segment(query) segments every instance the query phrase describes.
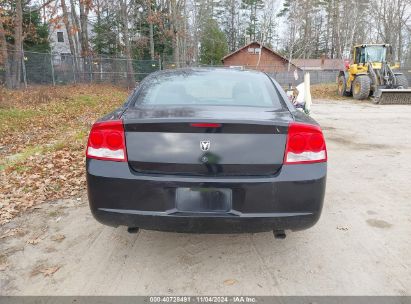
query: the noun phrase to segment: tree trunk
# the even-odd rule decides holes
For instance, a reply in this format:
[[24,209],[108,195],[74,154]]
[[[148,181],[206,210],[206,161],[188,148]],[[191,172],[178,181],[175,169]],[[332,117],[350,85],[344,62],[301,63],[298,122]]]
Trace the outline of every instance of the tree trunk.
[[402,50],[403,46],[402,45],[403,41],[402,36],[402,32],[403,28],[402,23],[403,13],[401,8],[402,4],[402,1],[398,0],[398,9],[397,13],[398,23],[398,50],[397,54],[398,62],[401,62],[402,58]]
[[[182,64],[186,65],[188,64],[187,57],[187,19],[185,19],[183,20],[184,24],[183,35],[182,50],[183,54],[182,58],[184,63]],[[182,0],[182,4],[184,9],[184,16],[187,16],[186,5],[186,1],[184,0]]]
[[76,29],[76,31],[77,35],[74,36],[74,40],[76,47],[76,53],[77,55],[82,53],[81,47],[82,43],[80,32],[80,28],[79,19],[77,15],[77,13],[75,9],[76,6],[74,2],[76,0],[70,0],[71,14],[72,21],[73,25]]
[[148,0],[148,15],[150,19],[149,22],[149,34],[150,48],[150,52],[151,60],[154,60],[155,55],[154,44],[154,35],[153,31],[152,12],[152,1],[150,0]]
[[8,53],[7,44],[5,33],[2,20],[0,17],[0,46],[5,68],[5,72],[6,86],[8,88],[12,88],[12,78]]
[[81,25],[80,34],[81,38],[82,56],[87,57],[89,54],[88,33],[88,23],[87,25],[88,19],[88,15],[89,9],[88,5],[85,5],[85,0],[81,0],[79,1],[80,13],[80,27]]
[[171,27],[173,38],[173,56],[174,62],[177,68],[180,67],[180,63],[179,42],[179,35],[177,23],[177,5],[176,0],[170,0],[170,7]]
[[193,6],[193,17],[194,15],[193,24],[193,41],[192,45],[193,49],[193,58],[192,60],[196,63],[194,64],[198,64],[199,59],[198,52],[199,38],[199,34],[197,30],[201,23],[201,18],[199,14],[196,6]]
[[329,3],[327,7],[327,20],[326,27],[325,48],[324,50],[328,58],[329,55],[330,57],[330,51],[329,53],[330,48],[329,46],[330,38],[330,34],[331,16],[331,1],[329,1]]
[[230,27],[231,25],[230,34],[230,52],[231,52],[235,51],[236,47],[235,26],[235,16],[236,18],[235,11],[235,2],[236,1],[232,0],[230,2]]
[[15,27],[14,32],[15,46],[14,61],[12,65],[12,82],[11,84],[12,88],[20,88],[21,82],[21,73],[23,56],[22,55],[22,47],[23,41],[22,28],[23,22],[22,5],[21,0],[16,0],[16,12]]
[[78,73],[79,69],[78,62],[78,50],[76,36],[70,23],[69,16],[66,5],[65,0],[61,0],[61,5],[63,13],[63,21],[66,28],[69,43],[70,51],[72,55],[72,61],[74,65],[74,69],[73,73]]
[[131,49],[129,33],[128,26],[127,3],[126,0],[121,0],[119,1],[120,5],[120,8],[122,24],[122,33],[124,41],[125,47],[125,53],[127,64],[126,62],[127,76],[127,81],[128,87],[133,87],[135,80],[134,82],[133,68],[131,58]]
[[69,21],[66,3],[65,4],[65,0],[61,0],[61,5],[63,13],[63,21],[66,28],[67,33],[68,37],[69,44],[70,50],[73,56],[76,56],[76,52],[75,47],[73,40],[73,31],[71,25]]
[[83,75],[85,76],[88,71],[88,80],[90,81],[92,80],[92,76],[90,68],[91,68],[92,63],[89,57],[90,55],[89,49],[88,34],[88,12],[89,10],[88,5],[85,0],[79,0],[80,16],[80,33],[81,51],[81,55],[83,58]]

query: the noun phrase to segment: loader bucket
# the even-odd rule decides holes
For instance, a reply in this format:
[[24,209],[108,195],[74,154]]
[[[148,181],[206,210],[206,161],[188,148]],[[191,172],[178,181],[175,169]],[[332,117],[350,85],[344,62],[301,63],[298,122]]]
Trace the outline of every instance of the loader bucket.
[[374,98],[374,103],[383,105],[386,104],[410,104],[411,106],[411,89],[379,89]]

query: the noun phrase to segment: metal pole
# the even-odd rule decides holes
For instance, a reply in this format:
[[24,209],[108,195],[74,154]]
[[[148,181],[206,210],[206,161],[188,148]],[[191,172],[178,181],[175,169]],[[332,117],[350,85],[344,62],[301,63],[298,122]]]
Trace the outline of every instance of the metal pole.
[[103,80],[103,63],[102,56],[100,56],[100,81],[102,84]]
[[51,51],[50,53],[50,60],[51,68],[52,76],[53,86],[55,86],[55,77],[54,70],[53,59]]
[[93,57],[91,56],[89,56],[89,63],[90,79],[90,83],[94,82],[93,81]]
[[73,74],[74,84],[76,84],[76,74],[75,69],[76,71],[75,66],[75,58],[73,54],[72,57],[72,68]]
[[27,87],[27,82],[26,73],[25,58],[23,46],[22,47],[22,56],[21,61],[22,59],[23,76],[25,87],[26,89]]

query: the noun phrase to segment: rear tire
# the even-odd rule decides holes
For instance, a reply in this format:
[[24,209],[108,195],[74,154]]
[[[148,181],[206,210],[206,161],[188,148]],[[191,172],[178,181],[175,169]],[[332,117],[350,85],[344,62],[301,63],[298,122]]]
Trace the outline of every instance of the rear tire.
[[349,96],[350,94],[350,93],[346,91],[347,81],[344,75],[340,75],[338,78],[338,95],[341,96]]
[[362,75],[356,77],[353,82],[352,89],[353,97],[356,99],[361,100],[366,99],[369,97],[370,93],[371,83],[371,79],[366,75]]
[[404,89],[408,89],[408,80],[406,76],[401,74],[402,75],[395,75],[397,84],[398,87],[402,87]]

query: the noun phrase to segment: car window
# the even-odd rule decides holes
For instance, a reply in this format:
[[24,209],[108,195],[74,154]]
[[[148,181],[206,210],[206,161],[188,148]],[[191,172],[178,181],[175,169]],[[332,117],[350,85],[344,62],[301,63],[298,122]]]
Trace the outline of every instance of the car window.
[[157,75],[148,79],[137,95],[135,102],[135,106],[152,105],[204,105],[237,106],[266,107],[277,109],[282,109],[281,97],[272,83],[266,75],[261,73],[242,71],[224,71],[190,70],[188,71],[178,71]]

